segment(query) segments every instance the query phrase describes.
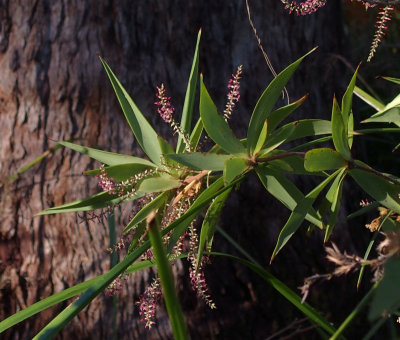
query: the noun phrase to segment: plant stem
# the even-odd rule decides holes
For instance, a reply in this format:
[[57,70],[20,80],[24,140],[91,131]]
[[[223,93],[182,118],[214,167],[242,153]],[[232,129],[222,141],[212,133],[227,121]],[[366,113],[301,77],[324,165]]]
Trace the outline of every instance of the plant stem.
[[304,156],[305,154],[305,152],[288,152],[284,153],[268,157],[264,158],[257,158],[256,161],[257,163],[273,161],[274,160],[280,159],[292,156]]
[[165,301],[175,340],[183,340],[188,339],[188,333],[182,310],[176,293],[172,271],[161,235],[157,218],[157,210],[149,214],[147,221],[149,233],[148,233],[150,241],[152,245],[154,255],[157,268],[164,294]]

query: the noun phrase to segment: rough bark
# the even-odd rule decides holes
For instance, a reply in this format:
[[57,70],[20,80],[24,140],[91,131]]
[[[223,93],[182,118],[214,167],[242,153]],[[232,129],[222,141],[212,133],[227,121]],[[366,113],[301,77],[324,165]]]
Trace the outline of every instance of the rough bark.
[[[56,140],[79,138],[83,144],[111,151],[140,154],[120,111],[97,56],[103,56],[129,91],[136,102],[161,134],[168,136],[171,132],[154,113],[154,87],[164,82],[179,113],[181,108],[198,28],[203,28],[200,69],[216,103],[222,109],[225,101],[226,83],[235,67],[243,63],[242,101],[233,119],[238,135],[243,134],[256,99],[272,78],[260,53],[247,20],[244,1],[194,1],[140,0],[136,1],[16,0],[0,0],[0,150],[0,178],[5,178],[52,146]],[[50,216],[34,216],[40,210],[87,196],[97,191],[96,182],[80,175],[83,171],[99,164],[63,148],[1,190],[0,263],[0,319],[8,316],[42,298],[106,271],[109,267],[107,226],[98,223],[81,221],[73,214]],[[332,1],[315,15],[307,17],[288,16],[279,1],[254,1],[249,2],[258,31],[276,69],[280,70],[318,44],[321,48],[303,64],[288,88],[292,100],[311,92],[310,99],[301,115],[329,116],[331,97],[343,84],[336,72],[341,71],[331,54],[341,53],[343,47],[340,2]],[[258,280],[236,265],[216,260],[211,281],[221,307],[217,313],[210,313],[189,293],[181,292],[193,338],[263,338],[280,326],[273,323],[275,316],[271,314],[276,302],[261,307],[265,284],[259,281],[256,293],[251,280]],[[134,302],[143,289],[148,273],[131,280],[119,299],[118,338],[171,338],[166,314],[161,311],[158,326],[148,334],[138,320],[138,312]],[[60,334],[58,338],[105,339],[112,335],[111,299],[99,297]],[[243,203],[247,200],[262,208],[267,202],[260,200],[267,195],[251,181],[229,203],[236,211],[224,225],[231,223],[236,235],[246,228],[243,239],[261,235],[248,231],[261,225],[266,217],[281,223],[281,217],[269,211],[253,216],[246,227],[245,214],[255,212]],[[66,303],[52,310],[46,311],[12,328],[3,338],[29,339],[64,307]],[[261,236],[268,245],[263,245],[262,239],[254,243],[254,251],[264,261],[273,242],[264,231]],[[242,323],[236,309],[247,315],[247,321]],[[273,238],[280,224],[272,227]],[[279,313],[279,323],[285,318]],[[226,275],[221,276],[222,265]]]

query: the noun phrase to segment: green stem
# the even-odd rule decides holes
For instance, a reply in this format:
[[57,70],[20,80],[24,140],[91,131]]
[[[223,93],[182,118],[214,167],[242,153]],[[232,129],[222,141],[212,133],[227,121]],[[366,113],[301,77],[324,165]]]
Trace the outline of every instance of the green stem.
[[260,158],[256,159],[256,161],[257,163],[273,161],[274,160],[280,159],[293,156],[303,156],[306,154],[303,152],[288,152],[268,157],[264,158]]
[[379,282],[376,282],[369,291],[359,303],[356,307],[348,316],[339,327],[335,333],[334,333],[330,339],[330,340],[334,340],[338,338],[347,326],[352,322],[355,317],[364,306],[372,295],[375,290],[377,287]]
[[157,218],[157,212],[153,211],[146,220],[149,227],[148,235],[152,246],[157,268],[164,294],[165,301],[175,340],[183,340],[188,339],[188,334],[186,325],[180,303],[179,302],[175,288],[173,276],[171,267],[161,235],[159,225]]

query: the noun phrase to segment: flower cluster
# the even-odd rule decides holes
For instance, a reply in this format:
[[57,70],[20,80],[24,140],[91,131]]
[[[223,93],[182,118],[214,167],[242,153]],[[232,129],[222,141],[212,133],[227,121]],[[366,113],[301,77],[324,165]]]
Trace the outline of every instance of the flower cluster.
[[120,238],[119,242],[114,245],[106,250],[109,251],[107,252],[112,253],[117,252],[126,247],[125,240],[122,238]]
[[197,234],[195,229],[193,223],[189,226],[189,246],[188,259],[191,263],[191,267],[189,268],[189,272],[191,283],[192,289],[196,292],[198,297],[202,298],[205,302],[211,309],[215,309],[216,307],[215,303],[213,302],[209,293],[208,292],[208,286],[203,271],[204,263],[208,262],[207,256],[202,258],[199,264],[197,264],[197,257],[198,245],[199,243]]
[[108,296],[113,296],[115,295],[122,289],[123,283],[127,281],[128,277],[129,274],[125,273],[122,273],[105,289],[105,295]]
[[163,83],[160,87],[156,87],[157,91],[156,96],[159,100],[154,103],[157,107],[158,105],[157,111],[161,118],[173,128],[174,132],[178,134],[183,140],[185,144],[186,151],[191,152],[192,150],[190,143],[190,139],[189,138],[180,126],[173,118],[173,114],[175,110],[170,101],[171,97],[166,96],[166,91]]
[[108,175],[103,164],[100,169],[100,175],[99,173],[96,177],[100,178],[99,179],[98,185],[105,191],[107,191],[111,194],[115,194],[116,192],[116,183],[114,179],[108,176]]
[[160,301],[162,292],[161,291],[160,280],[157,276],[153,281],[151,285],[147,287],[144,293],[140,296],[138,304],[139,304],[139,312],[141,319],[141,321],[145,322],[145,327],[150,329],[155,323],[154,319],[155,319],[157,305]]
[[289,10],[290,15],[293,11],[297,15],[306,15],[311,14],[315,12],[321,7],[322,7],[326,4],[326,0],[307,0],[298,4],[297,1],[281,0],[284,5],[285,5],[285,9]]
[[225,107],[224,114],[224,118],[226,122],[229,119],[236,104],[240,99],[240,82],[242,71],[242,65],[240,65],[237,69],[235,74],[232,74],[232,78],[229,80],[228,85],[229,93],[228,91],[227,98],[228,100]]
[[369,56],[368,55],[367,62],[368,62],[372,59],[380,42],[381,42],[382,37],[384,36],[387,29],[387,22],[391,20],[392,11],[394,10],[394,6],[386,6],[383,8],[381,8],[376,24],[376,30],[373,41],[371,45]]

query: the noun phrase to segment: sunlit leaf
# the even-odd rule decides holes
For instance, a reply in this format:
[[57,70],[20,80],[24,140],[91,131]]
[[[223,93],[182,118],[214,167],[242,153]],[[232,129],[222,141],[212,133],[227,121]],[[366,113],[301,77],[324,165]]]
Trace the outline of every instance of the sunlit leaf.
[[225,161],[233,157],[232,155],[228,155],[211,153],[204,153],[196,152],[194,153],[180,154],[164,155],[168,159],[172,159],[177,162],[194,170],[203,170],[222,171],[224,168]]
[[[114,205],[120,202],[123,198],[119,197],[117,194],[111,195],[108,192],[104,191],[93,195],[85,199],[79,200],[58,206],[41,211],[38,215],[42,215],[60,213],[72,212],[89,211],[97,209],[103,208],[109,205]],[[139,193],[136,194],[140,197]]]
[[232,131],[228,125],[220,114],[218,114],[217,109],[208,92],[205,86],[201,77],[200,107],[200,115],[205,129],[210,138],[217,144],[223,148],[226,152],[237,155],[242,155],[246,154],[246,150],[240,142],[234,135]]
[[[114,179],[115,181],[120,182],[125,181],[133,176],[144,172],[145,170],[152,169],[150,166],[142,164],[133,164],[125,163],[127,164],[122,164],[111,166],[105,167],[105,170],[108,176]],[[85,171],[84,174],[94,176],[100,174],[100,169]]]
[[127,121],[138,142],[143,150],[152,161],[157,165],[161,165],[161,158],[162,152],[157,138],[157,134],[129,95],[105,61],[101,57],[100,59],[110,80],[118,99]]
[[[183,108],[182,113],[181,121],[180,125],[184,132],[189,135],[191,132],[191,128],[193,111],[198,77],[199,53],[199,47],[201,35],[201,28],[198,33],[196,45],[190,74],[187,87]],[[185,145],[183,140],[181,136],[178,136],[178,139],[176,151],[178,153],[182,153],[185,149]]]
[[357,77],[357,74],[359,66],[358,66],[343,96],[342,101],[342,107],[341,109],[342,113],[342,117],[344,125],[346,128],[348,125],[349,115],[350,115],[352,108],[352,103],[353,93]]
[[138,185],[137,191],[141,192],[146,193],[158,192],[165,191],[179,187],[182,184],[181,181],[167,174],[160,174],[159,176],[146,178]]
[[159,195],[145,206],[139,211],[138,211],[128,224],[123,231],[123,233],[127,233],[128,232],[138,224],[146,219],[149,214],[152,210],[158,209],[166,203],[169,196],[169,192],[163,192],[163,193]]
[[271,82],[260,97],[255,107],[250,120],[247,136],[247,146],[249,154],[253,154],[259,138],[260,133],[263,127],[263,123],[271,113],[282,91],[294,72],[305,57],[316,49],[314,49],[290,65],[277,75]]
[[295,110],[305,101],[308,96],[309,95],[306,95],[296,101],[291,103],[276,110],[271,113],[268,117],[268,134],[269,134],[274,130],[275,130],[277,126]]
[[346,160],[350,160],[351,156],[348,142],[347,129],[347,122],[345,126],[339,105],[335,97],[333,100],[332,115],[332,136],[334,144],[336,149],[342,156]]
[[155,164],[147,160],[137,157],[116,153],[109,152],[88,147],[64,141],[62,141],[58,143],[68,148],[81,153],[99,161],[99,162],[103,163],[107,165],[117,165],[122,164],[133,163],[146,165],[150,167],[156,167]]
[[343,158],[338,152],[332,149],[326,148],[319,148],[317,149],[313,149],[307,152],[304,159],[304,166],[306,170],[311,172],[328,170],[337,169],[346,166],[347,162]]
[[223,174],[225,184],[226,183],[230,183],[236,178],[247,170],[249,167],[247,159],[236,157],[229,159],[226,160],[224,169]]
[[385,105],[377,99],[372,96],[360,88],[356,86],[355,85],[354,93],[361,99],[366,103],[372,107],[376,110],[379,111],[383,109],[384,109]]

